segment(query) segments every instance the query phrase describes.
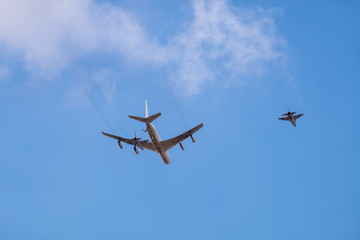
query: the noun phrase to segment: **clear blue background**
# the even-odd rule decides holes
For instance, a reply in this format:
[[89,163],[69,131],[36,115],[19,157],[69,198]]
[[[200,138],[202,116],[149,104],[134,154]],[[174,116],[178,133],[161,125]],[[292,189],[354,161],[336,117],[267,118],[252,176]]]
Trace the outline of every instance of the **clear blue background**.
[[[0,62],[10,68],[12,73],[8,80],[0,82],[1,135],[0,140],[0,239],[248,239],[340,239],[353,240],[360,239],[360,130],[359,126],[360,34],[359,2],[355,1],[248,1],[229,1],[233,7],[261,7],[282,9],[275,21],[278,31],[287,42],[288,63],[282,73],[272,72],[262,77],[257,84],[219,88],[209,84],[198,95],[187,97],[180,96],[161,80],[166,78],[165,70],[148,66],[130,66],[108,53],[99,53],[82,60],[77,64],[90,71],[98,66],[121,69],[111,77],[123,79],[118,84],[115,102],[108,106],[96,91],[91,94],[89,104],[70,107],[63,98],[73,71],[64,70],[53,80],[33,85],[29,84],[30,75],[19,56],[0,57]],[[205,127],[196,134],[196,145],[189,140],[184,141],[185,151],[177,147],[169,151],[173,162],[167,167],[155,153],[145,151],[135,156],[131,146],[126,145],[123,150],[118,149],[116,142],[101,135],[100,130],[131,138],[135,129],[139,137],[148,138],[142,131],[143,125],[128,118],[128,114],[143,116],[145,98],[149,103],[150,113],[162,112],[162,116],[154,122],[162,138],[170,138],[203,121]],[[113,1],[112,4],[143,15],[144,23],[161,42],[179,27],[181,20],[190,16],[190,2],[152,0],[145,3],[141,1]],[[304,113],[296,128],[288,123],[276,120],[281,113],[288,111],[288,105],[291,110]]]

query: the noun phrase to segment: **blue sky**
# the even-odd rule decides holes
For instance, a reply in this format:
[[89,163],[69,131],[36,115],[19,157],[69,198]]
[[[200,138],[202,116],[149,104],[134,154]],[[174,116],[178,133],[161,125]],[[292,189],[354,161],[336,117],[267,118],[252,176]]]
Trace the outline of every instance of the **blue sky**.
[[[76,0],[54,1],[36,0],[24,1],[0,2],[0,106],[1,110],[0,167],[0,239],[296,239],[360,239],[360,162],[359,96],[360,56],[359,3],[355,1],[255,1],[201,1],[108,1]],[[128,144],[121,151],[114,140],[101,136],[100,130],[131,138],[135,129],[139,137],[148,138],[141,130],[142,124],[127,118],[128,114],[143,116],[145,98],[149,103],[150,113],[162,112],[162,116],[154,122],[162,138],[170,138],[202,122],[205,126],[195,135],[197,142],[184,141],[185,151],[176,146],[169,151],[173,162],[167,167],[155,153],[142,151],[137,156]],[[289,109],[305,114],[296,127],[276,119]]]

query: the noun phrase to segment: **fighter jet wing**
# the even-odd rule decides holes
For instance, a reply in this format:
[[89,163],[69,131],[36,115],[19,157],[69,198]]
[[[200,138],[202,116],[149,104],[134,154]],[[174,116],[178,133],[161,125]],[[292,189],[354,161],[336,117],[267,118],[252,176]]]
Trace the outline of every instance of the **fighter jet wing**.
[[290,121],[290,117],[286,117],[282,118],[277,118],[280,120],[286,121],[284,120]]
[[[114,135],[103,132],[101,133],[106,136],[122,142],[135,146],[137,146],[137,144],[135,140],[134,139],[130,139],[124,138]],[[150,140],[142,140],[144,141],[139,141],[139,142],[143,148],[156,152],[154,148],[150,142],[148,141]]]
[[163,148],[164,151],[167,151],[187,138],[196,132],[201,128],[203,127],[203,123],[202,123],[197,126],[173,138],[166,140],[162,141],[161,144]]
[[305,114],[297,114],[299,115],[294,115],[294,118],[297,119],[304,115]]

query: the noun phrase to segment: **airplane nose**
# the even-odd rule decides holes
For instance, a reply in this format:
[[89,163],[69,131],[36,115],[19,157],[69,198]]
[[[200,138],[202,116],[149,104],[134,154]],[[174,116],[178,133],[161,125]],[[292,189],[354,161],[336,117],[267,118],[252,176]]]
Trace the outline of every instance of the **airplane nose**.
[[167,152],[165,153],[160,154],[162,159],[163,159],[163,162],[167,165],[171,164],[170,163],[170,157],[168,153]]

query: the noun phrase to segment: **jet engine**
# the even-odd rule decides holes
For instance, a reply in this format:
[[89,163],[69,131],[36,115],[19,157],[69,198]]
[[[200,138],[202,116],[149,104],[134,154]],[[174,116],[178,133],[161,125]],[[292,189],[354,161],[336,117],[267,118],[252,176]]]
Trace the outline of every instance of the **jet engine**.
[[195,143],[195,138],[191,135],[190,135],[192,142]]
[[133,139],[135,143],[135,145],[134,143],[135,147],[139,147],[142,151],[143,149],[143,148],[140,142],[140,140],[143,138],[137,138],[136,135],[136,131],[134,131],[135,137]]
[[119,139],[118,144],[121,150],[122,148],[123,150],[123,146],[120,140]]
[[179,143],[180,146],[182,150],[186,150],[185,149],[182,144],[183,143]]

